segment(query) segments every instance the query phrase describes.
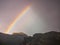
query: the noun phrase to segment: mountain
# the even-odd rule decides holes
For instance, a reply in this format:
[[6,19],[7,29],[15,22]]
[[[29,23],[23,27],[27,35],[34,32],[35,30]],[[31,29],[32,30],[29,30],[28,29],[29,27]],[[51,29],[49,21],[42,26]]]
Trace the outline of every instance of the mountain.
[[34,36],[29,36],[22,32],[20,33],[13,33],[12,35],[1,33],[0,34],[0,45],[60,45],[60,32],[50,31],[51,32],[41,33],[36,33],[32,35]]

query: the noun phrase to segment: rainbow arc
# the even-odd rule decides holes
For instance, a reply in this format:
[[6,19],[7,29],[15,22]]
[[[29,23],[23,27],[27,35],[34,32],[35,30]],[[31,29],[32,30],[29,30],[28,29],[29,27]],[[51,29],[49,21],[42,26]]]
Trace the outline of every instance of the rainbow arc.
[[30,4],[26,6],[21,12],[15,19],[8,27],[5,31],[4,33],[8,34],[12,29],[18,20],[23,17],[26,12],[30,9],[31,5],[32,4]]

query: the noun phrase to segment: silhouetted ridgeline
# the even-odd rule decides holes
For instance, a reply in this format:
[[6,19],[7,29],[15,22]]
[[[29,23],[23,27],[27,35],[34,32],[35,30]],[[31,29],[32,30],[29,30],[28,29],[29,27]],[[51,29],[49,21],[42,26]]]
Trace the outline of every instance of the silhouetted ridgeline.
[[0,45],[60,45],[60,32],[50,31],[52,32],[40,33],[36,33],[32,36],[29,36],[23,33],[15,33],[11,35],[0,33]]

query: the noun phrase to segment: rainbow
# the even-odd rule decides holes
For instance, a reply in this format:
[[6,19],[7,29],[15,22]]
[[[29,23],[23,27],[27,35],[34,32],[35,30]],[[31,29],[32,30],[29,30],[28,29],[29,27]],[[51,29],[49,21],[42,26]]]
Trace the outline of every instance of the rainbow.
[[10,31],[14,26],[19,19],[23,17],[26,12],[30,9],[31,4],[30,4],[26,6],[21,12],[15,19],[8,27],[7,30],[6,29],[4,33],[8,34]]

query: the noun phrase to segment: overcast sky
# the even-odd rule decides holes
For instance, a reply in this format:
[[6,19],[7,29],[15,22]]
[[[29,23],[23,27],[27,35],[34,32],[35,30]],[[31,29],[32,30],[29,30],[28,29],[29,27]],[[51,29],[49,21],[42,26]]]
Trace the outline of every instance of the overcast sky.
[[[60,24],[59,26],[59,19],[60,21],[59,16],[59,10],[58,12],[59,8],[59,1],[57,0],[42,0],[44,1],[40,0],[0,0],[0,32],[4,32],[12,22],[24,8],[26,6],[31,3],[32,3],[31,7],[29,8],[31,9],[29,9],[27,14],[23,14],[26,16],[22,17],[23,18],[19,20],[13,28],[14,29],[10,29],[12,30],[8,33],[19,32],[24,32],[29,35],[31,35],[38,32],[39,33],[50,31],[60,31],[59,28]],[[21,22],[25,22],[22,24],[21,23]],[[24,20],[25,20],[26,21],[24,21]]]

